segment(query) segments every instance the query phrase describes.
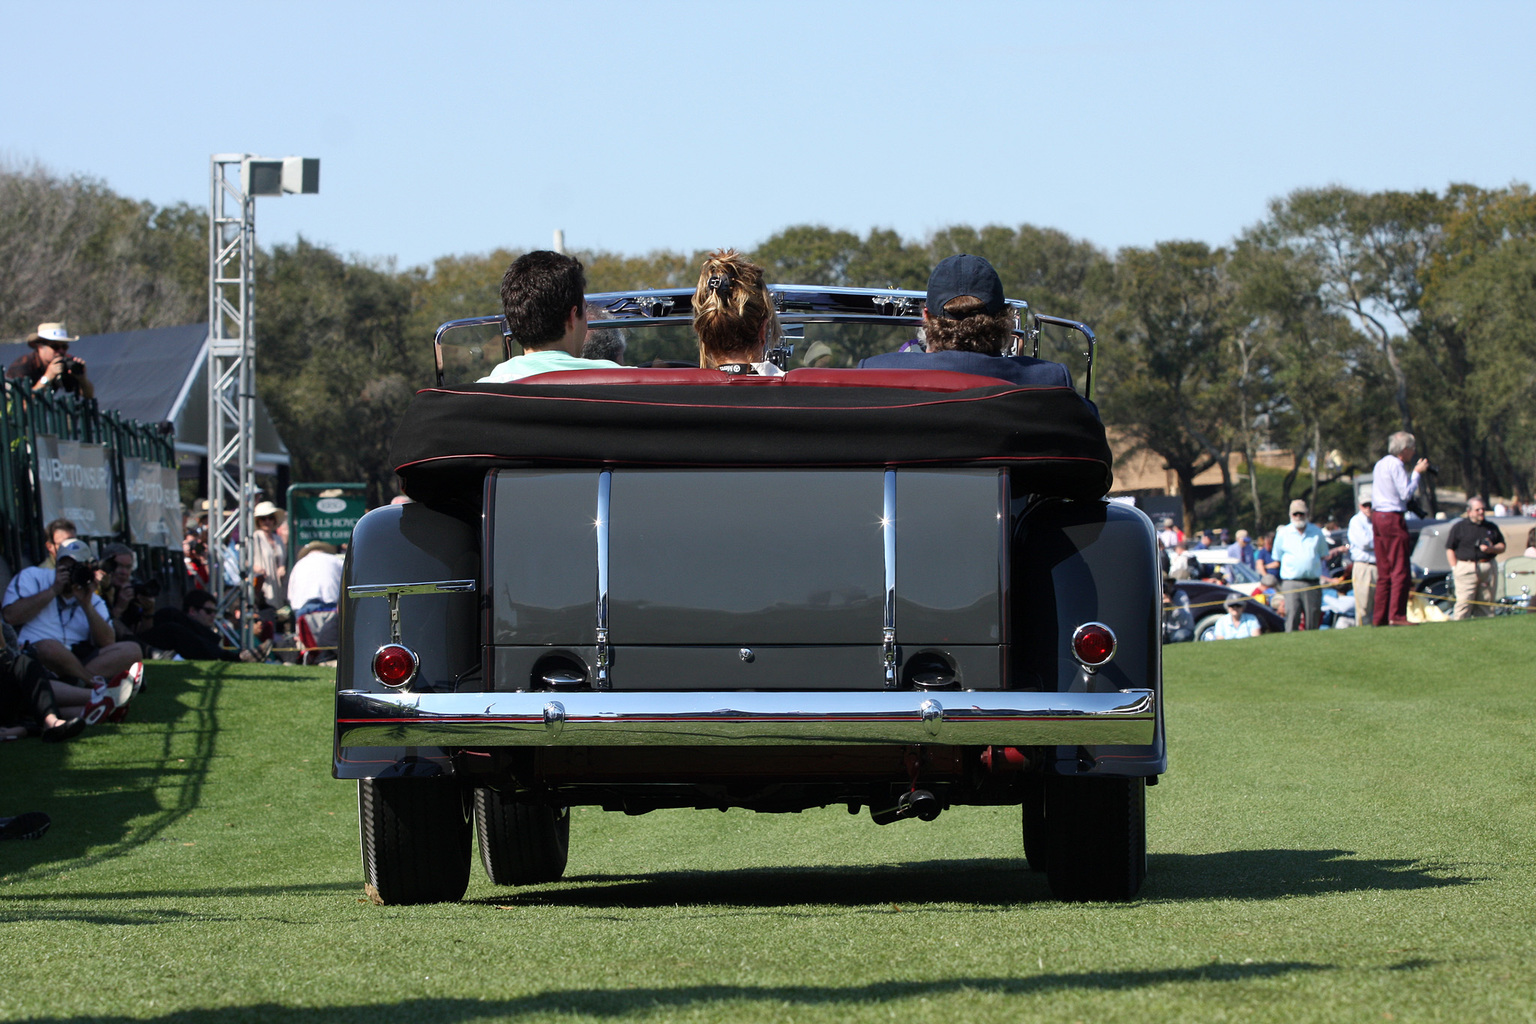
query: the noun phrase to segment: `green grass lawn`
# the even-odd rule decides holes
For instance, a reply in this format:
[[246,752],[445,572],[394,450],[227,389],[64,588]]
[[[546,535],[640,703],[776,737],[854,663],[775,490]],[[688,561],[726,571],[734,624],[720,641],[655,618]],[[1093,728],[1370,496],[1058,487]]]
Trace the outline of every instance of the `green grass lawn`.
[[57,748],[30,741],[0,746],[0,813],[45,809],[55,824],[42,841],[0,843],[0,1020],[337,1021],[623,1020],[926,1021],[1536,1021],[1536,616],[1394,630],[1355,630],[1174,647],[1165,652],[1171,771],[1149,794],[1150,871],[1140,900],[1127,904],[1059,905],[1020,861],[1018,810],[957,808],[936,820],[879,827],[838,807],[795,815],[670,811],[633,818],[578,808],[567,880],[522,890],[490,887],[479,869],[463,904],[380,908],[362,897],[354,785],[329,779],[331,684],[323,671],[156,663],[130,721]]

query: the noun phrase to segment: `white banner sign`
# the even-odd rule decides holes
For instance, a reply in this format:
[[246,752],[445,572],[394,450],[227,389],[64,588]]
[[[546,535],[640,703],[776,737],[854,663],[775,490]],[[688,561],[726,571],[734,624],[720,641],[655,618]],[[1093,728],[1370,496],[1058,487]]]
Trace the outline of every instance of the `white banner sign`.
[[98,536],[114,533],[111,520],[111,478],[105,445],[65,440],[50,435],[38,435],[36,439],[37,457],[36,469],[41,502],[42,519],[45,523],[60,517],[71,520],[81,535]]
[[125,488],[127,497],[129,530],[133,543],[172,549],[180,548],[183,535],[183,522],[179,496],[179,487],[175,469],[128,456],[124,461]]

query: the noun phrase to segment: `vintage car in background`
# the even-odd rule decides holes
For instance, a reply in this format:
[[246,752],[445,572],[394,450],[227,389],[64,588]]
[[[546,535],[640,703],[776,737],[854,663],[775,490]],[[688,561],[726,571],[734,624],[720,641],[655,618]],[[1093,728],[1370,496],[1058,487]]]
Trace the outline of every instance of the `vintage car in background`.
[[[1090,393],[1094,339],[1088,326],[1014,307],[1023,354],[1075,358],[1084,393],[956,373],[850,369],[857,357],[896,348],[920,327],[922,292],[775,286],[786,376],[738,376],[698,368],[689,325],[691,289],[588,296],[607,314],[592,326],[628,331],[629,355],[651,366],[547,374],[508,384],[468,384],[515,350],[495,316],[445,323],[435,338],[439,383],[418,393],[394,444],[398,471],[413,502],[370,511],[356,526],[346,565],[335,704],[334,777],[357,781],[366,889],[380,903],[456,901],[467,891],[473,835],[493,884],[555,881],[565,870],[573,805],[640,815],[660,807],[790,812],[841,804],[882,824],[936,818],[962,805],[1020,806],[1023,856],[1061,900],[1123,900],[1137,895],[1146,871],[1145,792],[1165,770],[1157,546],[1151,522],[1137,509],[1107,502],[1111,456]],[[791,347],[824,341],[838,367],[795,367]],[[645,871],[630,858],[614,870]]]
[[1175,580],[1173,586],[1186,602],[1192,624],[1192,640],[1214,640],[1214,626],[1226,613],[1224,605],[1229,595],[1236,593],[1248,599],[1243,611],[1255,616],[1263,633],[1284,632],[1284,618],[1262,599],[1252,595],[1263,589],[1259,574],[1250,567],[1224,552],[1201,549],[1191,552],[1197,565],[1195,578]]

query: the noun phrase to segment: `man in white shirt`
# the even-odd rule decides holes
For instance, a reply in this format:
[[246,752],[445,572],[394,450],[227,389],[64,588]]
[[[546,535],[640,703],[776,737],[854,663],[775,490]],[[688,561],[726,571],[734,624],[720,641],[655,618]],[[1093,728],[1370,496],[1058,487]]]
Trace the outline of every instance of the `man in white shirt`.
[[0,615],[18,631],[18,643],[31,646],[41,664],[64,681],[77,680],[89,688],[94,677],[113,678],[140,660],[143,652],[135,641],[117,641],[104,600],[95,593],[95,578],[92,572],[88,582],[74,583],[71,578],[73,568],[96,561],[88,545],[75,538],[61,544],[56,553],[57,566],[51,570],[37,566],[25,568],[12,579],[0,604]]
[[584,307],[585,276],[581,262],[572,257],[549,251],[534,251],[517,258],[504,274],[501,291],[507,334],[523,347],[524,353],[501,363],[477,383],[502,383],[552,371],[617,368],[621,365],[608,359],[584,359],[579,356],[588,331]]
[[325,608],[335,608],[339,600],[343,574],[344,556],[338,553],[334,546],[319,540],[304,545],[295,562],[288,587],[288,599],[296,616]]
[[[1404,521],[1408,503],[1414,496],[1423,472],[1430,466],[1427,459],[1416,459],[1416,440],[1411,432],[1401,431],[1389,436],[1388,453],[1374,465],[1372,483],[1372,519],[1377,570],[1377,581],[1372,619],[1372,625],[1410,625],[1406,612],[1409,592],[1409,535]],[[1407,470],[1409,463],[1414,465],[1412,473]]]
[[1213,628],[1213,638],[1219,640],[1258,637],[1261,633],[1261,628],[1255,616],[1245,611],[1246,600],[1239,595],[1233,594],[1227,598],[1224,604],[1229,614],[1216,622]]
[[1374,607],[1374,596],[1377,580],[1377,568],[1375,563],[1374,532],[1371,519],[1373,502],[1367,499],[1359,502],[1359,510],[1350,520],[1347,529],[1347,537],[1352,565],[1352,577],[1356,624],[1361,626],[1370,624]]

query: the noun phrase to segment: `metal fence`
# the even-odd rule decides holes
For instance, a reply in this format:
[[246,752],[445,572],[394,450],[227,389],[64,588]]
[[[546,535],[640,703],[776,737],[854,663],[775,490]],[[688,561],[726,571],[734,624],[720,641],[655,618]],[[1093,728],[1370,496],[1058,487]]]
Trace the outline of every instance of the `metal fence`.
[[[45,558],[42,511],[37,470],[37,436],[52,435],[64,440],[104,444],[111,472],[114,506],[118,514],[110,533],[92,535],[92,540],[129,542],[127,511],[128,507],[124,459],[137,458],[169,467],[175,467],[174,436],[168,425],[150,424],[124,419],[115,411],[102,412],[96,401],[62,393],[32,392],[28,380],[4,380],[4,406],[0,421],[0,542],[8,576],[26,565],[37,564]],[[180,552],[133,543],[139,566],[138,575],[157,578],[165,585],[175,587],[180,579]]]

